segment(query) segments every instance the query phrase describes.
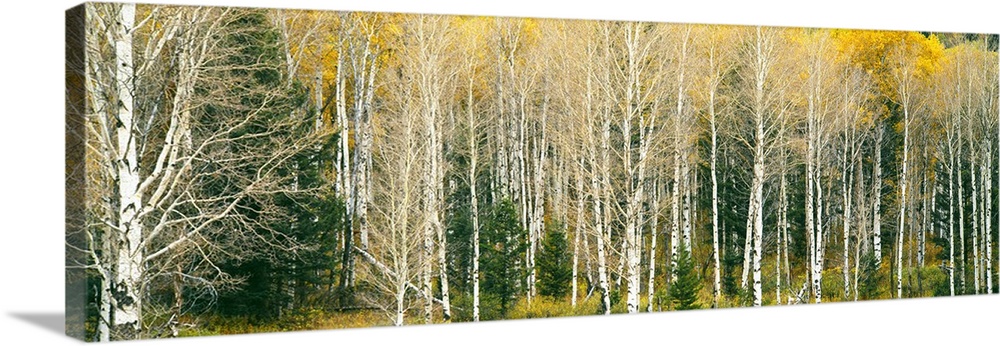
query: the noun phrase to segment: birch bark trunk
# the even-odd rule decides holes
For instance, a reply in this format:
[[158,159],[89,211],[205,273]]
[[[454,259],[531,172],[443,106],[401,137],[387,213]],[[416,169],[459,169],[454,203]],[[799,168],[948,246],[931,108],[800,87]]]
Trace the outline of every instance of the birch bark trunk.
[[955,278],[955,273],[957,269],[955,258],[955,219],[954,215],[955,207],[955,175],[956,171],[955,167],[956,161],[953,140],[950,135],[948,141],[949,166],[948,181],[948,202],[949,206],[948,215],[948,232],[949,269],[948,273],[949,279],[949,286],[950,296],[954,296],[956,287]]
[[[809,267],[811,282],[811,289],[814,293],[818,285],[816,276],[817,250],[816,238],[815,203],[816,199],[814,191],[818,188],[815,184],[816,170],[815,166],[816,158],[816,139],[817,133],[815,116],[816,102],[815,89],[810,85],[807,100],[807,137],[806,160],[806,185],[805,224],[809,250]],[[816,77],[811,76],[809,84],[815,83],[812,79]]]
[[683,190],[687,182],[684,178],[682,165],[684,158],[682,155],[683,146],[682,139],[683,138],[682,131],[684,96],[683,73],[681,73],[678,79],[676,98],[676,108],[674,121],[673,172],[674,185],[673,185],[671,207],[672,215],[671,242],[670,273],[671,283],[676,279],[676,268],[679,255],[679,243],[681,236],[681,220],[683,212],[680,207]]
[[967,260],[965,254],[966,241],[965,238],[965,200],[962,167],[962,153],[963,143],[961,126],[958,130],[958,143],[957,154],[958,160],[956,168],[957,172],[958,190],[958,204],[957,208],[959,212],[959,258],[959,265],[955,267],[959,274],[959,288],[960,294],[966,294],[966,266]]
[[[815,301],[818,305],[822,300],[822,278],[824,265],[825,247],[825,243],[823,221],[823,190],[821,170],[822,165],[820,160],[816,160],[818,161],[816,173],[816,190],[817,194],[816,199],[816,209],[817,215],[816,219],[815,246],[816,251],[813,277],[813,285]],[[821,156],[817,154],[817,157]]]
[[[932,226],[929,221],[931,217],[930,202],[930,197],[933,192],[928,192],[929,189],[927,175],[923,175],[921,184],[922,194],[922,201],[923,205],[921,209],[923,213],[921,231],[918,235],[917,266],[923,268],[925,260],[925,240],[927,229]],[[926,164],[927,160],[926,149],[925,150],[924,161]],[[918,276],[921,274],[918,270]]]
[[573,249],[573,259],[571,294],[571,306],[575,308],[577,304],[578,296],[579,259],[581,235],[584,225],[584,203],[585,205],[583,176],[584,170],[584,159],[582,154],[579,159],[578,168],[576,175],[576,196],[577,200],[576,211],[576,226],[574,230]]
[[[366,84],[364,93],[363,114],[362,120],[363,124],[361,138],[358,145],[358,153],[356,153],[356,166],[363,168],[359,170],[357,186],[359,192],[355,211],[359,226],[360,244],[362,249],[368,249],[368,240],[369,224],[367,212],[371,194],[371,172],[372,160],[371,156],[372,140],[372,110],[374,94],[374,87],[377,69],[377,54],[366,54],[369,58]],[[373,38],[369,37],[369,41]]]
[[990,143],[988,140],[984,151],[984,155],[986,159],[985,166],[982,167],[981,171],[983,175],[983,206],[984,242],[985,248],[984,261],[986,294],[992,294],[992,234],[991,225],[992,217],[991,213],[992,189],[992,156]]
[[883,131],[882,124],[876,124],[875,143],[874,149],[875,153],[873,188],[874,198],[872,219],[873,217],[873,247],[876,264],[876,268],[881,268],[882,260],[881,229],[881,212],[880,212],[882,197],[882,170],[881,166],[882,160],[882,147]]
[[[336,68],[336,78],[335,103],[339,136],[339,147],[337,153],[337,173],[336,178],[339,195],[348,202],[351,189],[351,182],[349,178],[349,173],[351,172],[349,146],[349,127],[346,108],[346,81],[344,73],[345,65],[344,60],[345,50],[343,40],[338,41]],[[344,225],[351,225],[351,218],[350,211],[354,209],[352,204],[347,202],[344,218]],[[344,21],[343,16],[340,21]]]
[[764,86],[771,61],[769,56],[772,48],[769,42],[765,43],[761,31],[761,27],[756,27],[756,33],[754,63],[755,84],[754,95],[754,120],[755,130],[753,166],[753,176],[751,188],[748,224],[752,230],[753,250],[753,305],[758,307],[762,305],[761,274],[762,237],[763,225],[763,189],[765,169],[764,155],[765,137],[765,106],[764,99],[765,93]]
[[763,183],[764,177],[763,138],[763,132],[762,113],[757,113],[757,134],[758,138],[755,147],[755,154],[753,171],[752,196],[754,210],[751,215],[751,219],[753,224],[753,280],[754,306],[761,306],[762,302],[761,279],[762,232],[763,226],[763,220],[762,216],[763,210]]
[[603,210],[601,195],[601,184],[598,175],[594,174],[591,180],[591,186],[593,202],[593,212],[595,219],[595,224],[598,267],[598,279],[602,297],[602,313],[606,315],[610,315],[610,298],[605,245],[605,238]]
[[[354,208],[350,175],[349,128],[346,106],[346,80],[344,70],[346,69],[345,58],[346,52],[343,38],[338,39],[336,67],[335,103],[336,123],[339,140],[336,155],[336,167],[335,188],[338,195],[346,203],[342,217],[343,230],[338,237],[338,244],[344,244],[342,251],[342,259],[349,259],[352,247],[351,242],[353,226],[352,213]],[[346,273],[351,269],[347,260],[343,261],[341,271],[341,288],[345,288],[348,281]],[[338,33],[344,35],[345,16],[341,15],[339,21]]]
[[905,228],[907,200],[908,167],[909,161],[909,119],[910,117],[908,96],[904,91],[903,96],[903,109],[904,113],[903,126],[904,134],[902,168],[900,175],[900,201],[899,226],[897,236],[897,298],[902,298],[902,261],[903,239]]
[[[604,191],[603,180],[606,176],[607,168],[608,139],[610,130],[610,119],[602,112],[597,112],[602,114],[602,129],[599,140],[591,140],[595,145],[588,150],[590,158],[591,175],[591,184],[590,191],[591,203],[593,207],[594,229],[597,251],[598,287],[601,292],[601,305],[603,314],[610,315],[610,299],[605,242],[605,222],[603,201]],[[586,87],[586,109],[590,112],[595,112],[593,101],[592,72],[588,64]],[[591,137],[596,133],[592,122],[588,122],[588,133]],[[593,47],[588,41],[587,51],[591,52]],[[600,160],[598,152],[604,157],[604,160]]]
[[[680,216],[681,190],[683,183],[681,175],[681,157],[679,149],[680,141],[675,138],[673,153],[673,180],[671,196],[671,215],[672,221],[671,225],[670,242],[671,246],[670,250],[669,281],[672,282],[676,279],[676,270],[680,240],[680,224],[681,220]],[[678,126],[682,104],[678,101],[675,123],[675,137],[680,131]],[[746,281],[748,266],[744,266],[744,288]],[[745,264],[749,260],[745,256]]]
[[851,208],[852,202],[852,195],[850,190],[852,173],[850,171],[849,162],[853,162],[848,154],[852,146],[847,139],[845,140],[843,149],[844,153],[844,165],[842,173],[842,197],[844,202],[843,229],[843,254],[842,267],[844,290],[843,298],[846,302],[850,294],[850,279],[849,266],[850,258],[849,254],[850,242],[852,214]]
[[[369,171],[371,156],[371,138],[370,109],[376,68],[370,33],[363,32],[362,23],[351,23],[351,32],[358,31],[360,42],[351,41],[349,58],[354,76],[354,109],[353,113],[354,137],[354,162],[349,189],[347,220],[345,228],[343,260],[344,272],[341,279],[341,290],[347,290],[354,286],[355,277],[354,242],[354,220],[358,222],[359,245],[361,249],[368,249],[367,234],[368,230],[367,207],[370,192],[369,179]],[[346,168],[349,160],[344,154]]]
[[[784,256],[787,264],[788,252],[787,248],[788,240],[787,232],[788,228],[788,207],[787,184],[787,175],[784,166],[787,159],[782,152],[782,167],[780,175],[779,190],[779,202],[780,206],[778,219],[778,242],[776,248],[776,260],[775,264],[776,270],[776,297],[775,301],[779,305],[781,301],[782,281],[782,256]],[[785,281],[790,285],[790,281]],[[786,267],[786,276],[788,271]]]
[[[858,287],[860,276],[860,271],[861,253],[863,249],[868,249],[864,246],[867,242],[866,226],[867,208],[865,208],[865,193],[866,189],[865,182],[863,178],[864,170],[860,155],[855,155],[855,168],[856,198],[859,208],[857,208],[858,215],[857,220],[857,235],[855,244],[853,286],[853,297],[856,302],[859,298],[859,291]],[[859,143],[859,147],[863,145]]]
[[545,171],[546,163],[548,156],[548,145],[546,128],[548,119],[548,107],[549,97],[547,93],[543,97],[541,109],[541,117],[538,126],[539,137],[536,141],[533,137],[535,154],[533,171],[534,174],[532,191],[533,197],[531,218],[533,233],[533,240],[530,245],[531,257],[529,264],[529,288],[528,301],[531,302],[532,297],[536,295],[536,283],[537,277],[535,265],[536,259],[535,259],[544,231],[545,199],[545,188],[544,184],[546,175]]
[[[717,143],[718,135],[716,124],[715,103],[715,86],[709,89],[709,111],[711,135],[710,169],[712,189],[712,224],[713,246],[713,302],[712,307],[717,309],[721,292],[721,288],[719,232],[719,212],[718,189],[717,167],[718,145]],[[714,66],[714,54],[710,54],[710,64]]]
[[[974,294],[980,294],[980,281],[981,277],[980,264],[981,260],[980,253],[979,235],[980,231],[980,212],[978,205],[980,196],[978,188],[976,167],[972,166],[969,173],[970,177],[970,185],[972,189],[972,231],[973,269]],[[970,150],[971,154],[970,161],[976,163],[978,154],[976,155],[972,147],[972,141],[970,141]],[[970,130],[969,138],[973,138]]]
[[652,200],[650,222],[651,222],[650,229],[651,236],[650,249],[648,281],[647,298],[647,312],[653,312],[655,288],[654,290],[656,254],[658,228],[659,212],[659,201],[660,197],[659,178],[658,173],[654,179],[651,195]]
[[[922,223],[918,236],[917,247],[917,273],[918,296],[922,296],[923,292],[923,279],[922,270],[925,260],[925,242],[927,230],[932,224],[930,220],[932,216],[931,209],[929,204],[933,198],[931,196],[934,194],[933,189],[928,186],[927,174],[925,173],[922,178],[921,184],[922,194],[922,210],[923,214],[921,219]],[[924,146],[923,153],[924,171],[928,172],[929,161],[926,144]]]
[[479,236],[480,226],[478,205],[477,180],[478,156],[479,156],[477,127],[473,104],[474,104],[474,92],[473,94],[475,80],[474,69],[470,68],[470,72],[468,80],[466,100],[468,128],[467,136],[469,150],[470,162],[468,173],[468,177],[470,190],[470,204],[473,227],[472,245],[473,249],[472,270],[471,274],[473,283],[473,321],[479,322],[480,318],[480,273],[479,269],[480,251],[480,245]]
[[[647,118],[639,114],[645,101],[642,76],[644,66],[640,66],[647,58],[648,47],[654,42],[648,38],[642,43],[642,28],[637,24],[633,23],[626,28],[627,72],[625,115],[623,122],[623,138],[631,138],[631,123],[638,118],[638,156],[634,173],[632,169],[632,141],[625,141],[624,161],[631,196],[626,211],[626,222],[625,237],[628,268],[627,308],[629,313],[635,313],[639,311],[640,269],[643,219],[642,206],[646,198],[645,193],[647,159],[656,126],[657,108],[654,104],[652,113]],[[680,68],[679,85],[683,86],[687,41],[685,37],[679,62]]]
[[[424,243],[424,254],[428,260],[424,264],[424,290],[430,298],[430,273],[433,269],[431,257],[436,255],[442,303],[442,317],[445,324],[451,319],[449,285],[447,266],[447,241],[441,219],[442,201],[444,191],[443,144],[444,132],[441,112],[444,88],[451,75],[442,59],[443,51],[447,49],[448,39],[441,17],[433,16],[420,17],[414,24],[417,55],[417,65],[416,77],[418,81],[424,132],[428,142],[424,153],[423,182]],[[425,299],[425,323],[431,323],[433,303],[432,299]]]
[[134,339],[142,330],[142,298],[141,290],[143,271],[143,250],[140,246],[143,235],[142,223],[138,216],[138,212],[143,209],[142,195],[139,190],[140,176],[136,138],[134,130],[135,114],[133,114],[135,86],[135,68],[133,58],[133,30],[135,23],[135,4],[121,4],[116,17],[113,32],[115,54],[117,102],[115,131],[117,142],[115,162],[114,166],[117,168],[118,210],[116,270],[111,288],[111,297],[114,307],[112,328],[122,339]]

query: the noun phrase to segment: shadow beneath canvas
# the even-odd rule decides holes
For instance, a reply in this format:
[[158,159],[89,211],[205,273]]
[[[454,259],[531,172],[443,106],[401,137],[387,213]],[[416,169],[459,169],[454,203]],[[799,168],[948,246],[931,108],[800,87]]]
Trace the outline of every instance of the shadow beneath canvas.
[[14,317],[38,326],[42,328],[61,335],[65,335],[65,317],[63,313],[43,312],[13,312],[9,314]]

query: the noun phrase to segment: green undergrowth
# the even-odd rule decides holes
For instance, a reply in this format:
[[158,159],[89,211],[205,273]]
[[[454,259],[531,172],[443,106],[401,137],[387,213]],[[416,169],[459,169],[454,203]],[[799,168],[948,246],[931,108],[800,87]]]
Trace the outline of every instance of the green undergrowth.
[[[378,310],[330,311],[319,309],[297,310],[274,319],[256,319],[248,317],[208,315],[182,320],[187,327],[182,330],[180,336],[198,336],[316,330],[384,326],[391,326],[392,322],[387,314]],[[540,295],[533,297],[530,304],[524,297],[516,299],[505,314],[500,314],[489,299],[483,299],[481,305],[481,320],[504,320],[596,315],[601,314],[601,296],[596,290],[589,296],[581,289],[576,306],[572,305],[569,297],[557,298]],[[904,288],[904,297],[923,297],[947,294],[947,277],[937,268],[928,266],[904,271],[904,287],[907,280],[920,281],[921,290]],[[824,269],[823,284],[824,302],[853,301],[853,286],[851,296],[844,300],[842,273],[839,268]],[[452,322],[459,323],[471,321],[471,298],[461,295],[454,295],[452,301]],[[752,305],[752,294],[749,290],[737,289],[736,295],[720,297],[718,308],[744,307]],[[672,311],[678,308],[671,300],[661,284],[654,295],[653,312]],[[712,307],[712,286],[706,283],[697,292],[697,302],[703,310]],[[624,293],[611,290],[612,314],[626,313],[627,308]],[[781,305],[787,304],[788,295],[798,290],[802,283],[800,275],[792,275],[794,287],[790,287],[788,282],[783,283]],[[775,305],[774,282],[769,280],[763,282],[763,305]],[[894,293],[884,289],[871,292],[862,292],[862,300],[887,299]],[[423,324],[422,307],[409,310],[405,325]],[[895,282],[895,275],[890,276],[889,270],[883,267],[873,283],[881,287],[890,281]],[[649,304],[646,292],[639,295],[639,313],[646,312]],[[434,323],[441,323],[442,317],[440,306],[436,305],[434,312]]]
[[345,312],[328,312],[320,310],[304,310],[286,314],[280,318],[268,320],[257,320],[246,317],[206,316],[196,319],[191,327],[182,331],[181,336],[195,336],[260,333],[351,328],[382,326],[392,325],[381,311],[368,310]]

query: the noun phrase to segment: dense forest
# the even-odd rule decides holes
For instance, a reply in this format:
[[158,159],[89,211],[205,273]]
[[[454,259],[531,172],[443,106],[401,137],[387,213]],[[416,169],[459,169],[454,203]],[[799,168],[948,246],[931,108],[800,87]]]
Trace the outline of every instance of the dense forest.
[[774,305],[996,293],[1000,212],[1000,131],[1000,64],[997,35],[737,26],[117,4],[87,4],[67,12],[67,327],[71,335],[93,341],[253,332]]

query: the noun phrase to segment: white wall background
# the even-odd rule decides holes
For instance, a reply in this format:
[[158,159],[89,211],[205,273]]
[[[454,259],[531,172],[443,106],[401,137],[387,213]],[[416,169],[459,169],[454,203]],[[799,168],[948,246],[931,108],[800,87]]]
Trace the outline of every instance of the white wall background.
[[[570,318],[422,327],[360,329],[218,337],[169,341],[144,341],[137,344],[191,345],[410,344],[474,345],[545,344],[616,344],[649,341],[658,344],[697,342],[707,344],[738,343],[784,345],[851,343],[923,344],[975,342],[998,345],[994,329],[1000,321],[1000,296],[944,298],[756,309],[737,309],[628,316]],[[35,344],[56,345],[76,343],[62,334],[63,290],[63,36],[64,10],[78,4],[73,1],[22,0],[4,4],[0,22],[0,89],[0,239],[0,299],[4,308],[0,315],[0,343],[7,345]],[[481,1],[434,0],[411,3],[404,0],[289,0],[277,2],[258,0],[158,0],[157,3],[256,6],[281,6],[298,8],[637,20],[708,23],[976,32],[1000,32],[997,7],[985,1],[947,0],[921,4],[916,1],[839,0],[815,3],[808,1],[785,1],[687,0],[674,5],[663,1],[614,0],[610,1],[557,1],[531,0]],[[819,339],[812,339],[812,322],[819,322]],[[710,326],[724,322],[727,326],[718,332]]]

